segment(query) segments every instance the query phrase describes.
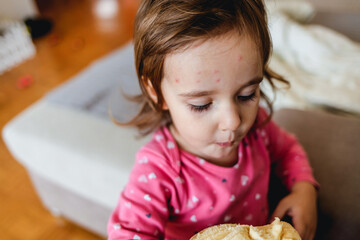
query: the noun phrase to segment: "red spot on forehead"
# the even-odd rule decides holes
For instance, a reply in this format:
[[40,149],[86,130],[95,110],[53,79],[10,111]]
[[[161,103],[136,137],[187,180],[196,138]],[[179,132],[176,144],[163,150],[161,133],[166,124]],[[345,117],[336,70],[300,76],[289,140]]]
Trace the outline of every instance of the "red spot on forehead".
[[200,46],[201,45],[200,41],[199,43],[193,44],[193,48],[196,48]]
[[238,61],[240,62],[243,58],[241,55],[238,57]]
[[201,73],[201,71],[197,71],[197,74],[200,75]]
[[180,81],[179,78],[176,78],[175,81],[177,83],[181,82]]
[[216,83],[218,83],[222,80],[219,78],[218,78],[216,79]]
[[200,83],[202,81],[198,80],[197,79],[196,83]]
[[214,70],[213,73],[215,74],[219,73],[219,70]]

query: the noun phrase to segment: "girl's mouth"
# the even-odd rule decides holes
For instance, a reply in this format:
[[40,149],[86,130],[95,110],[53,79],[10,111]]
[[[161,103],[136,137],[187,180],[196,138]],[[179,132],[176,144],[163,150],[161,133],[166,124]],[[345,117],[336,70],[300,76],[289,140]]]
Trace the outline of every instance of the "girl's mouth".
[[230,141],[228,142],[217,142],[216,144],[220,146],[221,147],[229,147],[233,145],[234,143],[234,141]]

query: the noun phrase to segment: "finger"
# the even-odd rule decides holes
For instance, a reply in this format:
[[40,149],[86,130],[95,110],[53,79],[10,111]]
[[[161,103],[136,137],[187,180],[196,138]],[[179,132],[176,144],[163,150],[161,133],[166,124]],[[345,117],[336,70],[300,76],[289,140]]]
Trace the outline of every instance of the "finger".
[[306,232],[306,235],[305,236],[307,240],[313,240],[314,238],[314,233],[313,232],[309,227]]
[[[302,231],[301,228],[301,227],[297,229],[294,224],[295,229],[298,231],[300,236],[301,236],[302,240],[313,240],[315,237],[316,231],[316,227],[313,227],[310,223],[309,225],[305,224],[302,226],[304,226]],[[302,233],[304,234],[300,234],[300,231],[304,232]]]
[[307,239],[312,240],[315,238],[316,231],[316,227],[314,228],[310,228],[309,231],[309,238]]
[[311,231],[313,232],[310,234],[309,240],[313,240],[315,237],[315,231]]
[[301,218],[296,215],[292,218],[292,219],[294,227],[298,232],[300,236],[303,240],[307,240],[308,238],[307,233],[307,229],[304,222],[300,220]]
[[316,228],[317,224],[310,220],[303,219],[301,216],[295,215],[293,218],[293,222],[294,228],[298,231],[300,236],[301,236],[302,240],[313,240],[316,234]]
[[303,237],[301,238],[304,240],[310,240],[310,235],[308,229],[305,229],[305,232]]
[[271,217],[271,221],[272,220],[276,217],[280,218],[281,219],[283,218],[289,209],[289,208],[285,202],[284,201],[280,201],[280,202],[274,211]]

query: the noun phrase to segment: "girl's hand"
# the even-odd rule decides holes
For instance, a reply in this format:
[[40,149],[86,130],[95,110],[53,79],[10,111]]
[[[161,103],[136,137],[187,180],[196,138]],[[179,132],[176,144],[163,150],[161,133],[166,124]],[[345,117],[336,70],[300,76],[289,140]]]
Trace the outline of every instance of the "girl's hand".
[[281,219],[286,215],[292,216],[292,220],[294,227],[299,233],[302,239],[303,240],[313,240],[315,235],[317,223],[317,193],[315,188],[312,184],[308,182],[303,181],[295,183],[291,190],[291,193],[281,200],[272,215],[271,219],[277,217]]

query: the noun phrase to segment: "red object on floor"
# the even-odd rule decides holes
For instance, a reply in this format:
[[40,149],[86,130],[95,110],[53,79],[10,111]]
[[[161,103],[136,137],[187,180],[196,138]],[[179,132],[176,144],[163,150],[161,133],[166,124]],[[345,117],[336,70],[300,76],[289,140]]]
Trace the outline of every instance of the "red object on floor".
[[16,84],[19,89],[23,89],[28,87],[32,85],[34,81],[34,80],[31,74],[29,74],[24,76],[23,76],[18,79]]

